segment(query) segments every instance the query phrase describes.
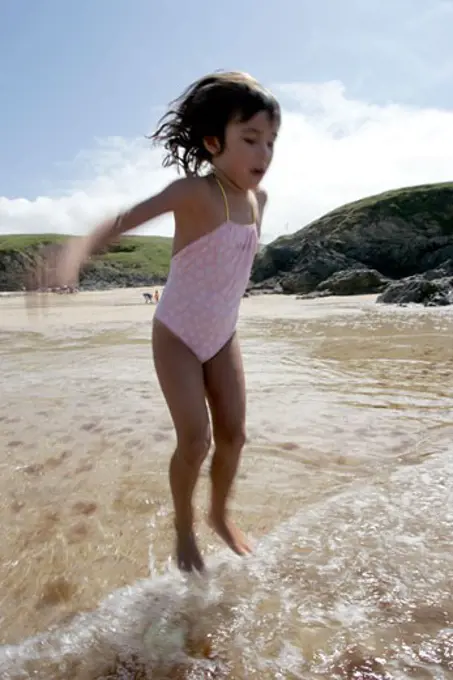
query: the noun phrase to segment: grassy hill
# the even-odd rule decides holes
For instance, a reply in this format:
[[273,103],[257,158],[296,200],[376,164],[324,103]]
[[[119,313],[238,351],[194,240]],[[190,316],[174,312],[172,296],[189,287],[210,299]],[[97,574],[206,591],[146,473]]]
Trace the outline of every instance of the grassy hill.
[[[81,273],[81,289],[99,289],[113,287],[152,285],[164,282],[168,273],[171,255],[172,238],[154,236],[127,236],[114,243],[102,254],[92,258]],[[42,248],[62,244],[67,237],[53,234],[40,234],[38,235],[12,235],[0,236],[0,290],[20,290],[23,286],[24,272]]]
[[341,206],[324,215],[303,229],[305,236],[312,231],[318,236],[323,235],[336,235],[340,237],[342,233],[347,232],[366,215],[368,219],[376,219],[381,220],[387,217],[393,220],[408,220],[429,221],[434,214],[439,220],[443,234],[453,234],[453,223],[451,219],[451,199],[453,191],[453,182],[447,182],[404,187],[369,196]]

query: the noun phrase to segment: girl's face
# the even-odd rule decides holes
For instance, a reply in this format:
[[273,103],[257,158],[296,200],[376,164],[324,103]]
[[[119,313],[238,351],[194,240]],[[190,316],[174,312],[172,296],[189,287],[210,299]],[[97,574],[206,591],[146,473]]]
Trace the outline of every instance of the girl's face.
[[260,183],[272,161],[274,145],[279,129],[279,124],[271,120],[267,112],[263,111],[258,113],[246,122],[233,121],[228,124],[225,133],[225,146],[223,152],[213,157],[212,164],[226,175],[239,187],[245,190],[256,188]]

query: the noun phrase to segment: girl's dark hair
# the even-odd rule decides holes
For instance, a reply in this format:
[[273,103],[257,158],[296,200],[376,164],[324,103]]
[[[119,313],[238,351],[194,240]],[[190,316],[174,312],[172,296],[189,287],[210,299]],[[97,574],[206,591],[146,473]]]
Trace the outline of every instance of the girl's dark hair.
[[280,122],[280,107],[273,95],[249,75],[239,72],[216,72],[200,79],[188,87],[179,98],[172,102],[169,110],[159,121],[157,129],[150,139],[155,143],[163,145],[167,153],[163,163],[164,167],[175,165],[187,175],[198,175],[203,165],[212,161],[212,157],[204,145],[204,139],[211,136],[217,138],[223,152],[225,141],[225,130],[228,123],[235,118],[243,122],[248,120],[261,111],[266,111],[272,121]]

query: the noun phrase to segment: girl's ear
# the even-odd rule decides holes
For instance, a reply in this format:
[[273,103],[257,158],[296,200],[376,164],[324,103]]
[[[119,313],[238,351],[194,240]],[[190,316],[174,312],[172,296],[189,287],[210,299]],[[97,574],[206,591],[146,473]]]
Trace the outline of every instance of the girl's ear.
[[218,140],[216,136],[208,136],[203,139],[203,144],[205,148],[212,157],[216,156],[220,151],[221,147]]

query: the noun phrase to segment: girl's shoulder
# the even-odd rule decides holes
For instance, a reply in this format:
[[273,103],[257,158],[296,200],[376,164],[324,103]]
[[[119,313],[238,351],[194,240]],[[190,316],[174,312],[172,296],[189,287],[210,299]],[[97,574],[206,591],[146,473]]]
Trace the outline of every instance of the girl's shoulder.
[[263,209],[267,202],[267,191],[259,187],[254,191],[254,193],[257,201],[260,208]]
[[195,210],[207,202],[209,192],[206,181],[203,177],[190,176],[177,179],[170,183],[160,194],[161,202],[165,203],[165,208],[174,212]]
[[202,176],[188,176],[175,181],[179,184],[180,191],[181,191],[190,199],[192,203],[204,202],[208,199],[212,191],[212,190],[206,177]]
[[255,214],[257,217],[257,223],[260,228],[263,215],[267,201],[267,193],[263,188],[258,187],[252,192],[253,198],[254,204],[255,202],[254,209]]
[[185,230],[191,229],[193,224],[197,230],[200,224],[216,222],[218,215],[218,207],[211,184],[206,176],[190,176],[176,180],[179,184],[179,192],[184,195],[184,200],[176,203],[174,213],[176,217],[176,226]]

